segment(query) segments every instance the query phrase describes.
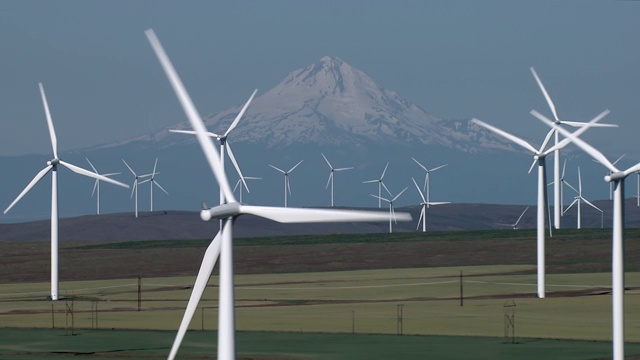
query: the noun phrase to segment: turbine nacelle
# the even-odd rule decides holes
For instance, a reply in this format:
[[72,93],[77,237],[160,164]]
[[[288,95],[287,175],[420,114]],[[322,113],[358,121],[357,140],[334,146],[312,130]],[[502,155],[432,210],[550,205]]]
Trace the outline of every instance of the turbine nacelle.
[[629,175],[622,171],[618,171],[605,176],[604,179],[607,182],[612,182],[623,179],[627,176]]
[[226,219],[241,214],[241,208],[239,202],[230,203],[224,204],[207,209],[202,210],[200,214],[201,219],[205,221],[209,221],[213,219]]
[[53,159],[48,161],[47,160],[47,165],[54,166],[58,165],[59,163],[60,165],[60,160],[56,158]]

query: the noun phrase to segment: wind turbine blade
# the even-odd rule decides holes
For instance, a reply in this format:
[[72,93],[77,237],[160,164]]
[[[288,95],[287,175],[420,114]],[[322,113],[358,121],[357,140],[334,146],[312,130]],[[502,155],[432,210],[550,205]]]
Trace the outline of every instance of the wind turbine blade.
[[392,202],[398,199],[408,188],[409,187],[406,187],[391,200]]
[[287,188],[290,196],[292,194],[291,192],[290,185],[290,181],[288,177],[289,176],[286,176]]
[[552,100],[542,82],[534,68],[535,67],[530,67],[530,69],[544,96],[551,110],[556,121],[560,121],[559,120],[557,113],[556,108]]
[[97,179],[117,185],[128,189],[130,185],[127,185],[115,180],[89,171],[64,161],[60,160],[60,164],[72,171],[79,174]]
[[333,170],[333,167],[332,166],[326,157],[322,152],[321,154],[322,156],[330,168],[331,169]]
[[[196,135],[196,132],[192,130],[178,130],[170,129],[169,132],[176,133],[187,134]],[[221,136],[215,133],[208,131],[206,133],[209,137],[216,138],[220,138]]]
[[156,171],[157,167],[158,158],[155,159],[154,167],[152,173],[152,178],[156,175]]
[[417,224],[416,230],[420,229],[419,228],[425,213],[425,207],[423,204],[421,211],[421,212],[419,216],[419,220]]
[[526,207],[524,211],[521,214],[515,223],[514,226],[518,226],[517,225],[520,221],[521,219],[529,208],[530,207]]
[[572,186],[569,182],[565,181],[564,183],[568,186],[578,194],[580,193],[576,188]]
[[449,204],[452,202],[428,202],[428,205],[431,206],[442,205]]
[[122,174],[119,172],[115,173],[100,174],[107,177]]
[[301,164],[304,160],[302,160],[300,161],[287,172],[290,173]]
[[389,195],[389,196],[393,196],[392,195],[390,191],[384,183],[385,182],[380,181],[380,183],[385,190],[386,190]]
[[624,154],[622,155],[615,161],[612,163],[615,165],[623,158],[625,158],[623,157],[627,154]]
[[221,243],[221,235],[222,231],[220,231],[211,242],[204,255],[202,263],[194,284],[192,292],[175,339],[170,352],[168,359],[173,360],[175,357],[199,303],[220,253]]
[[381,181],[384,177],[386,172],[389,165],[389,162],[386,163],[388,164],[386,164],[382,174],[379,180]]
[[91,168],[92,168],[95,173],[98,173],[97,169],[94,166],[86,156],[85,158],[89,164]]
[[412,176],[412,180],[414,184],[420,195],[423,202],[424,203],[426,203],[426,199],[425,199],[423,194],[414,178]]
[[341,171],[350,170],[355,168],[353,167],[347,167],[343,168],[340,168],[334,169],[334,172]]
[[99,181],[97,178],[94,183],[93,191],[92,192],[91,197],[93,197],[96,191]]
[[285,171],[270,164],[269,165],[269,166],[278,171],[284,174],[286,174],[286,172]]
[[328,178],[328,180],[326,184],[325,189],[327,189],[333,177],[333,172],[331,172]]
[[580,167],[578,167],[579,183],[578,190],[579,188],[579,194],[581,197],[582,191],[582,185],[581,176]]
[[561,179],[564,179],[566,167],[567,159],[565,158],[561,175]]
[[[388,213],[382,212],[355,210],[314,209],[304,208],[289,208],[269,207],[242,205],[240,207],[242,213],[254,215],[282,223],[307,223],[311,222],[315,223],[334,222],[365,222],[388,221],[389,217]],[[412,216],[408,213],[398,213],[398,219],[401,221],[410,221]]]
[[640,171],[640,163],[637,164],[631,167],[624,171],[624,175],[627,176],[635,172]]
[[572,206],[578,202],[579,198],[575,198],[573,202],[563,211],[563,214],[567,212]]
[[52,165],[49,165],[46,167],[38,173],[36,175],[9,206],[4,210],[4,214],[6,214],[22,197],[50,171],[53,167]]
[[141,185],[151,181],[151,179],[146,179],[146,180],[138,182],[139,185]]
[[599,211],[601,212],[603,211],[588,200],[586,198],[582,197],[581,198],[586,204]]
[[132,199],[136,188],[137,188],[138,183],[137,180],[135,180],[132,187],[132,191],[130,197],[130,199]]
[[122,160],[123,162],[130,171],[134,176],[138,176],[137,175],[127,163],[123,158]]
[[241,179],[238,179],[238,180],[235,185],[232,191],[235,192],[235,191],[242,182]]
[[47,122],[51,141],[54,157],[54,158],[58,159],[57,148],[57,139],[50,112],[43,85],[42,83],[39,83],[39,87],[44,108]]
[[[569,126],[576,127],[581,127],[587,124],[588,123],[583,122],[563,121],[561,121],[561,123]],[[608,128],[616,128],[620,127],[616,124],[603,124],[597,123],[599,124],[594,124],[593,127]]]
[[370,194],[372,197],[382,200],[389,202],[392,201],[386,198],[382,197],[372,194]]
[[540,153],[543,152],[546,147],[551,139],[551,138],[554,133],[554,129],[550,129],[550,130],[545,137],[545,138],[539,150]]
[[524,140],[516,136],[497,128],[482,121],[474,118],[472,122],[477,124],[513,142],[530,151],[535,154],[538,152],[534,147]]
[[[590,128],[596,123],[606,116],[610,112],[607,110],[597,116],[588,123],[571,134],[576,138]],[[567,145],[572,141],[567,138],[565,138],[554,146],[544,152],[544,156],[552,152],[562,148]],[[561,127],[556,125],[556,129]]]
[[528,171],[529,175],[530,174],[537,163],[539,161],[536,159],[535,158],[532,162],[532,163]]
[[374,180],[363,181],[362,183],[370,183],[379,182],[379,181],[378,179],[374,179]]
[[447,166],[449,164],[445,164],[440,166],[439,166],[429,170],[431,172],[435,171]]
[[234,155],[229,142],[227,141],[226,143],[226,147],[228,155],[232,162],[235,169],[240,177],[241,180],[248,192],[249,190],[244,177]]
[[415,162],[425,171],[428,172],[429,170],[422,164],[417,160],[416,159],[412,157],[412,158],[414,161]]
[[391,203],[391,212],[393,219],[394,223],[398,224],[397,223],[397,220],[395,211],[393,206]]
[[176,71],[158,39],[152,29],[147,29],[145,33],[173,88],[193,128],[196,132],[198,140],[213,173],[227,202],[236,202],[227,179],[224,169],[221,165],[219,159],[219,154],[206,133],[206,129],[201,117],[191,99]]
[[[613,172],[618,172],[619,170],[599,151],[584,141],[574,135],[565,129],[557,126],[548,119],[541,114],[534,110],[530,113],[534,116],[551,127],[555,127],[565,138],[563,141],[568,139],[588,154],[606,167]],[[608,110],[605,112],[608,113]]]
[[165,194],[169,195],[169,193],[155,180],[154,179],[153,183],[162,190]]
[[225,137],[229,135],[229,134],[237,125],[241,118],[242,118],[248,107],[252,101],[258,90],[256,88],[248,100],[244,105],[230,126],[227,130],[224,135]]

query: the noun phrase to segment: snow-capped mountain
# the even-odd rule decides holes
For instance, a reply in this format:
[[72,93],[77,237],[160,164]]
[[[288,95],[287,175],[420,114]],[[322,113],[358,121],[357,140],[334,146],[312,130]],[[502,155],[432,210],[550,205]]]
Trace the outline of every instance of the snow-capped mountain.
[[[268,148],[279,148],[297,144],[332,145],[347,145],[356,146],[374,142],[381,144],[426,145],[438,145],[471,153],[486,150],[513,150],[511,145],[467,120],[444,120],[428,113],[415,104],[402,98],[393,91],[380,88],[372,78],[338,58],[325,56],[316,63],[289,73],[281,82],[265,93],[256,97],[243,118],[233,133],[233,143],[246,142],[264,145]],[[163,147],[176,143],[195,142],[194,138],[181,136],[168,132],[169,129],[191,129],[187,121],[166,128],[155,134],[140,137],[129,141],[151,140],[162,142]],[[209,130],[218,133],[224,133],[240,110],[240,105],[205,118]]]

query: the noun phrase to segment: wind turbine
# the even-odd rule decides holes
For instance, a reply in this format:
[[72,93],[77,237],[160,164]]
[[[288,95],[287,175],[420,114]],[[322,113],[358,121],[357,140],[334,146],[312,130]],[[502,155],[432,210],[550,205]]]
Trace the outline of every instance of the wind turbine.
[[288,198],[287,194],[291,194],[290,184],[289,179],[289,174],[299,165],[304,161],[302,160],[295,165],[290,169],[287,171],[285,171],[270,164],[269,165],[269,166],[278,171],[284,174],[284,207],[288,207]]
[[243,179],[244,179],[246,183],[246,180],[259,180],[263,178],[257,177],[253,177],[247,176],[243,178],[239,178],[234,187],[233,191],[235,194],[236,189],[240,188],[239,189],[239,199],[240,203],[243,203],[243,190],[242,190],[244,186]]
[[576,189],[568,183],[566,184],[578,194],[575,196],[574,200],[564,211],[563,209],[563,214],[567,212],[573,205],[577,205],[577,229],[581,229],[581,202],[584,202],[601,213],[601,227],[603,227],[603,211],[592,203],[582,196],[582,186],[580,169],[578,166],[578,189]]
[[334,207],[334,173],[337,172],[353,169],[353,167],[338,168],[334,168],[323,153],[321,153],[321,154],[328,165],[330,169],[330,174],[327,183],[326,187],[327,189],[330,183],[331,185],[331,207]]
[[429,169],[419,162],[419,161],[412,157],[413,160],[426,172],[425,177],[424,186],[424,190],[426,193],[426,199],[427,207],[429,207],[430,195],[430,173],[434,171],[438,170],[448,165],[446,164],[442,165],[431,169]]
[[378,198],[385,201],[389,203],[389,232],[392,233],[392,223],[395,222],[397,223],[397,220],[395,212],[393,205],[393,202],[399,198],[407,189],[407,187],[405,187],[402,191],[395,196],[390,199],[388,199],[384,197],[379,197],[375,195],[371,194],[371,196]]
[[[250,97],[241,109],[241,110],[236,117],[225,133],[221,135],[211,132],[205,132],[209,137],[218,139],[220,143],[220,161],[223,167],[225,166],[225,150],[227,150],[228,155],[234,166],[234,167],[246,190],[250,192],[248,187],[244,179],[248,179],[243,175],[237,162],[229,142],[228,137],[235,128],[246,111],[258,91],[256,88]],[[169,132],[187,134],[195,134],[195,131],[189,130],[169,130]],[[220,196],[221,202],[223,195],[221,191]]]
[[59,296],[58,263],[58,192],[57,178],[58,165],[61,165],[78,174],[90,177],[128,188],[128,186],[105,176],[97,174],[61,160],[58,156],[57,147],[57,139],[45,93],[42,83],[39,83],[39,87],[47,121],[53,153],[53,159],[47,161],[46,167],[39,172],[8,207],[4,211],[4,215],[34,186],[48,173],[51,172],[52,185],[51,198],[51,300],[58,300]]
[[135,216],[137,219],[138,215],[138,189],[139,179],[142,178],[151,176],[152,174],[137,175],[133,169],[128,165],[124,159],[122,159],[122,160],[127,167],[134,176],[134,181],[132,187],[132,192],[130,197],[134,197],[133,196],[135,192]]
[[[141,182],[139,182],[139,185],[149,182],[150,184],[150,211],[153,212],[153,191],[154,185],[156,186],[166,194],[169,195],[169,194],[155,179],[155,175],[159,174],[160,173],[156,171],[158,159],[157,157],[154,164],[153,172],[150,174],[150,178],[145,180]],[[137,192],[136,195],[137,197]]]
[[509,226],[513,227],[514,231],[518,229],[518,224],[526,212],[529,208],[527,206],[518,218],[515,223],[511,224],[505,224],[497,223],[497,225]]
[[[91,197],[92,196],[96,193],[97,203],[97,215],[101,214],[100,213],[100,180],[96,178],[94,185]],[[96,174],[98,174],[98,172],[94,166],[89,160],[89,159],[85,157],[87,161]],[[120,174],[120,172],[116,173],[100,174],[101,175],[107,177]]]
[[[378,212],[349,210],[286,208],[243,205],[236,201],[229,185],[224,169],[219,160],[219,154],[207,136],[204,124],[189,95],[154,32],[149,29],[145,33],[165,72],[194,130],[210,167],[224,195],[224,204],[201,211],[201,218],[206,221],[218,218],[223,225],[206,251],[182,322],[168,358],[174,358],[208,281],[219,254],[220,260],[218,351],[218,360],[235,360],[235,329],[232,232],[235,218],[245,213],[284,223],[319,222],[335,222],[386,221],[386,214]],[[410,221],[411,216],[405,213],[397,215],[400,220]]]
[[383,180],[385,174],[389,164],[389,162],[388,161],[382,173],[382,174],[379,179],[375,179],[366,181],[363,181],[363,183],[378,183],[378,194],[379,208],[381,208],[381,195],[382,197],[381,189],[384,187],[387,192],[390,196],[391,194],[390,192],[384,183]]
[[[559,230],[561,226],[561,219],[560,221],[562,207],[560,203],[561,192],[560,187],[560,153],[558,148],[554,153],[554,182],[553,180],[554,188],[554,227]],[[555,124],[560,125],[562,124],[574,127],[581,127],[587,123],[560,120],[558,116],[556,107],[536,71],[533,66],[529,68],[532,73],[546,100],[555,120]],[[594,124],[593,127],[618,127],[618,125],[612,124]],[[559,142],[559,136],[557,130],[553,130],[555,137],[555,146],[557,146]]]
[[428,208],[430,204],[431,205],[442,205],[451,203],[449,202],[430,202],[426,200],[422,191],[417,184],[414,178],[412,178],[412,180],[416,188],[419,193],[422,200],[422,203],[420,204],[422,207],[418,223],[416,229],[416,230],[420,227],[420,223],[422,223],[422,231],[426,233],[426,219],[427,221],[426,212],[426,208]]
[[612,172],[604,177],[605,181],[614,184],[613,211],[612,242],[612,267],[613,339],[613,356],[614,360],[623,360],[624,356],[624,220],[624,181],[627,177],[635,172],[640,171],[640,163],[637,164],[625,170],[620,170],[599,151],[584,141],[570,133],[564,129],[559,127],[543,115],[532,109],[531,114],[555,129]]
[[[529,170],[530,173],[537,162],[538,166],[538,186],[537,209],[537,271],[538,283],[537,294],[539,298],[545,298],[545,209],[547,209],[546,176],[546,157],[554,151],[565,146],[571,141],[564,139],[556,145],[546,150],[545,149],[555,129],[548,132],[540,148],[537,149],[527,142],[520,138],[474,118],[472,122],[476,123],[530,151],[533,155],[534,161]],[[596,122],[605,116],[609,112],[604,112],[594,119],[589,123],[575,131],[575,136],[579,136]],[[549,228],[551,232],[551,226]]]

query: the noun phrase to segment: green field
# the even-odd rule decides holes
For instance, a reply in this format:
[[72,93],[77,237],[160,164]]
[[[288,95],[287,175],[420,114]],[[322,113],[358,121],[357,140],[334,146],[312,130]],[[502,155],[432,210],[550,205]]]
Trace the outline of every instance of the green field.
[[[236,261],[240,270],[236,276],[236,308],[239,357],[259,359],[322,359],[421,358],[467,359],[479,354],[491,359],[534,358],[577,359],[608,358],[611,353],[611,274],[605,270],[610,241],[606,232],[597,230],[581,233],[565,231],[548,244],[547,299],[536,299],[536,276],[530,252],[535,248],[534,233],[508,231],[468,232],[435,234],[427,240],[419,235],[353,235],[250,239],[238,241]],[[76,259],[74,273],[67,273],[60,285],[63,301],[45,301],[50,285],[45,281],[3,281],[0,290],[0,352],[0,359],[71,358],[165,358],[183,313],[206,242],[153,241],[116,244],[65,244],[60,257]],[[183,358],[198,358],[215,353],[217,318],[218,277],[213,275],[179,355]],[[631,261],[626,276],[626,355],[640,354],[640,273],[636,262]],[[19,257],[29,258],[29,250],[42,254],[39,244],[28,247],[10,244],[0,249]],[[122,276],[139,268],[142,261],[157,275],[141,277],[141,306],[138,310],[138,277]],[[516,345],[505,338],[505,313],[514,317]],[[636,241],[628,241],[628,254],[639,248]],[[98,271],[104,280],[92,279],[91,271]],[[158,258],[168,265],[153,269]],[[114,259],[118,259],[118,269],[111,271]]]

